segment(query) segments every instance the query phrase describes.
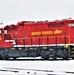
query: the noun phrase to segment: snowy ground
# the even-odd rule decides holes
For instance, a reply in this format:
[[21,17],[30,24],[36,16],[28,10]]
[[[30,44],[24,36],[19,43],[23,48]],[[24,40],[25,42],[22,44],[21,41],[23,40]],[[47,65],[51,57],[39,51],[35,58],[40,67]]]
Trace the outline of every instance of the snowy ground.
[[9,61],[3,60],[4,61],[0,60],[0,75],[4,75],[2,74],[6,75],[4,74],[9,75],[74,75],[74,60],[64,60],[50,61],[13,61],[7,60]]

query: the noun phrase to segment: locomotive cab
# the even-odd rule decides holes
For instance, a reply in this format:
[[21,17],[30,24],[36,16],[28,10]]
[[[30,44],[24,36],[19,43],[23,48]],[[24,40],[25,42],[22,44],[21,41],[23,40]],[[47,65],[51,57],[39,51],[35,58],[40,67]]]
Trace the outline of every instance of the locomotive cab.
[[0,40],[4,40],[4,35],[7,34],[7,30],[1,29],[0,30]]

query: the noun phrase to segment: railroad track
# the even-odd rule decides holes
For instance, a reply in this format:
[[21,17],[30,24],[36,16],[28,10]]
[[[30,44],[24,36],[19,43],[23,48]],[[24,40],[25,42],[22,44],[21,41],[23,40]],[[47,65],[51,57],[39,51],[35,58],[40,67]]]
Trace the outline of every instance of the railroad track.
[[[56,72],[54,70],[46,70],[46,69],[45,70],[41,70],[41,69],[24,69],[24,68],[11,68],[11,67],[3,67],[4,69],[7,69],[8,71],[10,71],[10,72],[15,72],[15,73],[18,73],[20,70],[29,71],[27,72],[29,75],[30,71],[34,71],[35,75],[37,72],[45,72],[45,73],[48,73],[47,75],[57,75],[57,74],[50,74]],[[74,71],[57,71],[58,72],[66,73],[66,74],[74,74]],[[58,74],[58,75],[60,75]]]
[[73,60],[71,59],[66,59],[68,60],[60,59],[54,59],[56,60],[52,59],[47,59],[49,60],[41,59],[27,59],[23,58],[25,59],[6,59],[0,60],[1,61],[64,61]]

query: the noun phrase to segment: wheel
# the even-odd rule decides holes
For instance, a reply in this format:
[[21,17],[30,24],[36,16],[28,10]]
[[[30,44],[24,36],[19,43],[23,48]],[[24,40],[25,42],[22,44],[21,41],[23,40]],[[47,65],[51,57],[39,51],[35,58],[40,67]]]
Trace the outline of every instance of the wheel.
[[0,60],[2,60],[3,59],[1,53],[0,56]]
[[46,57],[43,57],[44,60],[48,60],[50,58]]
[[74,60],[74,57],[71,58]]
[[49,58],[48,54],[49,56],[48,51],[42,51],[41,54],[41,58],[45,59],[43,60],[48,60]]
[[58,59],[55,57],[57,56],[53,57],[53,61],[54,60]]
[[2,59],[7,60],[10,58],[6,57]]
[[16,60],[16,57],[13,57],[13,60]]
[[8,60],[9,57],[6,53],[5,56],[3,58],[4,60]]
[[64,60],[68,60],[69,58],[69,51],[65,49],[64,48],[63,54],[63,58]]

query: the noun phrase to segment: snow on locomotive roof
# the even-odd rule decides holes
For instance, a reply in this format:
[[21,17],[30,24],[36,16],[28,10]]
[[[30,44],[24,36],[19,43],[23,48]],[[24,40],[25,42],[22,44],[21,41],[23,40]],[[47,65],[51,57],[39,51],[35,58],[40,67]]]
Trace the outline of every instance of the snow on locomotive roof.
[[6,29],[4,28],[10,27],[8,28],[15,26],[17,26],[23,24],[35,24],[46,23],[50,23],[61,22],[70,21],[74,21],[73,19],[69,18],[68,19],[64,19],[60,20],[58,19],[51,21],[47,20],[43,21],[20,21],[15,24],[6,25],[1,27],[0,26],[0,30],[2,28]]
[[47,23],[56,22],[61,22],[68,21],[72,21],[72,19],[70,18],[66,19],[62,19],[62,20],[57,19],[52,21],[47,20],[43,21],[21,21],[16,24],[34,24],[37,23],[35,24],[40,23],[45,23],[49,22]]

